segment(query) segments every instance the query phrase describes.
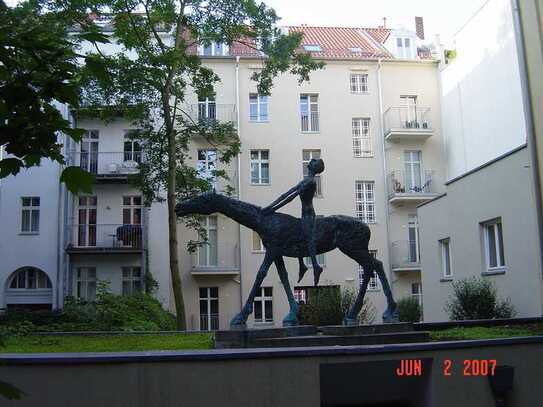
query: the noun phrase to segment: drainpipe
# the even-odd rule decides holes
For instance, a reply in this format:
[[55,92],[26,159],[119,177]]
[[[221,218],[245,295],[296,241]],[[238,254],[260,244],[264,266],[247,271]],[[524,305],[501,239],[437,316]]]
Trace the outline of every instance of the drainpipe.
[[540,271],[543,272],[543,214],[541,194],[541,180],[539,174],[539,164],[536,149],[536,138],[533,117],[534,108],[529,91],[529,82],[527,72],[527,58],[525,53],[524,40],[524,35],[520,15],[519,0],[511,0],[513,16],[513,20],[519,65],[519,70],[521,82],[521,87],[527,136],[527,143],[531,161],[533,193],[535,200],[537,224],[539,235],[539,246],[540,254],[539,259]]
[[[239,78],[239,67],[240,57],[236,56],[235,72],[236,94],[236,107],[237,135],[240,139],[240,101]],[[243,305],[243,292],[242,288],[243,284],[242,279],[242,255],[241,224],[238,223],[238,249],[239,273],[240,312]],[[239,152],[237,156],[237,184],[238,192],[237,190],[238,199],[241,199],[241,152]]]
[[[377,76],[379,111],[379,119],[380,135],[379,139],[381,144],[381,148],[383,168],[384,181],[385,210],[386,238],[387,251],[389,270],[391,262],[390,255],[391,251],[390,236],[390,228],[389,221],[390,207],[387,190],[388,190],[388,174],[386,158],[386,151],[384,135],[383,101],[382,96],[381,67],[382,69],[382,58],[378,58]],[[394,281],[391,273],[389,277],[391,288],[392,291]]]

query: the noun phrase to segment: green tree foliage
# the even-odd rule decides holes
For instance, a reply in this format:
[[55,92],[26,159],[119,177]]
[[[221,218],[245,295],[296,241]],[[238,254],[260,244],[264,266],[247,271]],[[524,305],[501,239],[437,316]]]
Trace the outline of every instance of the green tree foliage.
[[453,292],[445,306],[445,309],[451,320],[467,320],[480,319],[509,318],[514,317],[516,313],[514,306],[510,303],[508,299],[504,300],[498,299],[496,288],[488,279],[472,277],[453,282]]
[[[84,60],[79,63],[76,51],[77,37],[69,37],[68,30],[74,22],[77,13],[56,13],[46,11],[46,5],[36,0],[22,2],[14,7],[8,7],[3,0],[0,0],[0,145],[8,155],[0,161],[0,178],[19,173],[21,169],[39,165],[42,159],[49,159],[65,165],[60,134],[63,133],[77,141],[82,137],[84,130],[73,128],[68,120],[64,118],[59,108],[63,103],[77,108],[79,101],[79,69]],[[72,192],[84,191],[89,193],[92,189],[93,177],[78,167],[69,167],[64,170],[61,179]]]
[[397,304],[400,322],[419,322],[421,318],[421,308],[419,302],[416,298],[410,297],[405,297],[396,302]]
[[[219,77],[213,70],[203,65],[200,57],[195,54],[196,44],[208,45],[213,42],[231,45],[240,42],[262,53],[263,69],[253,75],[260,93],[269,95],[275,75],[288,72],[297,76],[300,81],[307,80],[311,71],[322,67],[321,63],[314,62],[307,53],[297,53],[301,40],[301,34],[284,34],[276,25],[278,18],[273,10],[252,0],[153,0],[149,1],[129,0],[105,0],[96,5],[96,12],[106,11],[112,19],[108,26],[118,45],[118,51],[106,53],[96,46],[96,51],[88,55],[86,69],[89,74],[85,82],[84,113],[107,119],[120,114],[137,124],[144,149],[147,162],[142,165],[139,183],[148,201],[167,200],[170,270],[179,330],[185,328],[185,314],[178,263],[176,202],[181,198],[210,188],[210,183],[200,179],[194,168],[187,164],[191,140],[198,137],[217,149],[219,161],[226,164],[239,152],[240,144],[234,124],[207,120],[198,120],[187,110],[186,95],[192,91],[201,97],[212,96]],[[76,0],[57,2],[57,9],[62,10],[67,3],[74,8],[79,4]],[[198,222],[189,219],[188,225],[198,228]],[[218,171],[214,175],[219,178],[226,175]]]

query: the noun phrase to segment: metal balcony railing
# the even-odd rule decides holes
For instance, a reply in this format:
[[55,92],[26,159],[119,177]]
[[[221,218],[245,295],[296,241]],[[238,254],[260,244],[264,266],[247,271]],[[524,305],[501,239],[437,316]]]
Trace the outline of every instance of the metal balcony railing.
[[237,125],[237,113],[235,104],[219,104],[211,102],[204,103],[200,103],[188,105],[185,113],[195,122],[231,122]]
[[317,112],[311,112],[310,114],[304,113],[302,113],[301,118],[301,131],[304,132],[319,132],[319,113]]
[[415,132],[418,130],[431,131],[432,127],[430,119],[430,115],[431,109],[428,107],[403,106],[401,107],[391,107],[384,112],[384,130],[386,135],[396,130],[407,130]]
[[200,315],[200,324],[199,329],[202,331],[209,331],[218,330],[219,328],[219,315],[217,314],[204,314]]
[[207,244],[198,248],[198,250],[191,255],[191,262],[192,272],[203,273],[209,272],[210,273],[230,273],[239,271],[240,267],[239,254],[239,246],[236,244],[219,242],[218,244]]
[[417,196],[437,193],[434,170],[414,171],[409,171],[393,170],[388,177],[388,190],[389,198],[396,196]]
[[105,249],[142,249],[143,245],[143,225],[131,224],[77,224],[73,225],[68,225],[66,230],[68,247],[82,249],[92,249],[96,248]]
[[138,173],[140,164],[144,161],[144,154],[140,151],[128,151],[126,152],[72,152],[70,155],[70,165],[78,166],[83,169],[95,175],[128,175]]
[[410,240],[392,241],[391,248],[391,263],[392,269],[411,269],[420,267],[420,259],[419,246],[417,241]]

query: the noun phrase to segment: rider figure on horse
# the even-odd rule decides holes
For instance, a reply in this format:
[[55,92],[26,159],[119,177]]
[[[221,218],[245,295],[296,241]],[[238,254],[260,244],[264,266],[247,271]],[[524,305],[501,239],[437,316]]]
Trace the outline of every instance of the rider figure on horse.
[[[311,159],[308,165],[308,174],[304,179],[265,208],[263,210],[265,215],[274,212],[291,201],[297,196],[299,196],[302,204],[302,213],[301,222],[303,237],[307,244],[310,258],[312,263],[314,275],[314,284],[318,285],[322,268],[318,263],[316,257],[316,246],[315,241],[316,229],[315,222],[315,213],[313,205],[313,199],[317,190],[317,183],[316,176],[324,171],[325,167],[322,159]],[[307,270],[302,257],[298,259],[300,268],[299,271],[299,283]]]

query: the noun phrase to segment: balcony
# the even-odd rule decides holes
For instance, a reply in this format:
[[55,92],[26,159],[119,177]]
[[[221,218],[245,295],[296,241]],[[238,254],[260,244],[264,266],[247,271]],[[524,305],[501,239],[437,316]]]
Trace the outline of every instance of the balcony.
[[69,253],[141,253],[143,249],[144,239],[144,225],[120,224],[78,224],[76,225],[67,225],[66,230],[67,243],[66,250]]
[[406,106],[404,107],[390,107],[384,114],[384,132],[385,140],[392,142],[407,141],[420,141],[424,142],[428,138],[433,135],[434,131],[430,119],[431,108],[425,107]]
[[185,113],[196,123],[230,122],[237,126],[237,112],[235,104],[219,104],[212,102],[208,102],[206,103],[203,102],[189,105]]
[[225,244],[219,243],[218,247],[211,245],[205,245],[199,248],[195,253],[191,253],[191,275],[196,276],[227,276],[238,275],[240,272],[239,249],[238,244],[228,243]]
[[133,175],[139,173],[139,166],[144,160],[144,154],[140,151],[127,151],[125,152],[72,152],[70,155],[69,165],[78,166],[96,176],[96,183],[122,183],[127,181],[129,175]]
[[390,173],[387,181],[389,202],[392,204],[400,204],[408,202],[421,203],[434,198],[438,195],[437,186],[435,180],[435,171],[431,170],[424,170],[422,174],[416,172],[410,172],[406,175],[404,171],[395,170]]
[[398,272],[403,271],[420,271],[420,259],[418,243],[416,241],[406,240],[396,241],[391,243],[391,263],[392,271]]

